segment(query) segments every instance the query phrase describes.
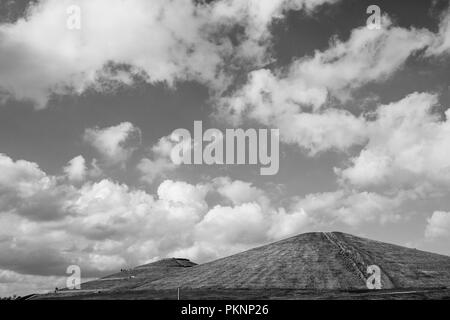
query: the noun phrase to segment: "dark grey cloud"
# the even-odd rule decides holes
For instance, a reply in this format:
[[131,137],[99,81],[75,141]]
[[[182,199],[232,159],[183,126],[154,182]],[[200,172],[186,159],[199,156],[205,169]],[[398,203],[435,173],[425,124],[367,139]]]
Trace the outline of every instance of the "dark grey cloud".
[[32,5],[38,2],[40,0],[4,0],[0,2],[0,23],[12,23],[25,16],[27,8]]
[[67,268],[72,262],[68,259],[63,257],[61,253],[56,250],[46,247],[39,243],[32,243],[32,241],[19,241],[14,243],[14,247],[9,243],[0,243],[0,248],[1,252],[0,259],[0,269],[12,270],[13,271],[24,274],[39,275],[64,275]]

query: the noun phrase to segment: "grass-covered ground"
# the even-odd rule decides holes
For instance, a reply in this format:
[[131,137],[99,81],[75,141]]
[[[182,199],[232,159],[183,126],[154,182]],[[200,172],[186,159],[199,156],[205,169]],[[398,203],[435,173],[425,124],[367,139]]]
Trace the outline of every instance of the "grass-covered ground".
[[[185,289],[180,291],[180,300],[258,300],[281,299],[286,300],[293,299],[297,300],[308,299],[319,300],[326,299],[367,300],[382,300],[386,299],[395,300],[403,300],[410,299],[414,300],[437,299],[450,299],[450,289],[435,288],[433,289],[417,289],[387,290],[363,291],[322,291],[272,288],[262,289]],[[126,290],[128,291],[92,292],[88,292],[77,294],[61,293],[56,295],[52,294],[39,296],[38,299],[79,300],[116,300],[120,299],[131,300],[177,300],[177,290]]]
[[[355,299],[441,299],[450,297],[450,261],[450,257],[357,237],[342,233],[325,233],[317,232],[304,234],[200,265],[191,262],[185,259],[167,259],[114,274],[104,278],[82,284],[81,291],[71,292],[61,291],[56,294],[44,295],[37,298],[55,299],[177,299],[177,289],[181,287],[181,299]],[[366,286],[367,266],[376,265],[381,269],[381,280],[383,291],[368,291]]]

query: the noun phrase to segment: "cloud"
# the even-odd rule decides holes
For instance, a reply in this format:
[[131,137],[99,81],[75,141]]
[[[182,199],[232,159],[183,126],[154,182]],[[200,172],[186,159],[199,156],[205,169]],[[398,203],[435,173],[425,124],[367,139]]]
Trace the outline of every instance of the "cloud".
[[56,287],[60,288],[65,286],[66,277],[45,276],[41,276],[25,275],[11,271],[7,270],[0,270],[0,297],[6,297],[11,296],[12,291],[16,295],[22,296],[33,293],[45,293],[52,290]]
[[[331,108],[313,113],[303,112],[302,108],[309,106],[319,109],[327,100],[327,89],[323,87],[310,87],[303,79],[295,77],[278,77],[268,70],[256,70],[250,74],[248,83],[231,97],[220,100],[219,113],[231,111],[225,117],[236,124],[246,119],[253,119],[263,124],[280,129],[280,137],[283,142],[297,145],[309,151],[311,155],[330,149],[344,150],[351,146],[365,141],[365,126],[364,119],[355,116],[348,111]],[[222,117],[223,113],[217,116]]]
[[1,268],[6,269],[13,270],[19,273],[26,274],[49,276],[56,275],[63,275],[67,267],[70,263],[66,256],[60,253],[53,247],[45,247],[44,245],[32,243],[31,239],[22,239],[18,238],[16,243],[11,244],[1,243],[2,256],[0,259]]
[[65,268],[71,264],[80,265],[85,276],[95,276],[114,271],[128,264],[137,265],[155,257],[165,257],[171,249],[183,244],[185,239],[190,237],[194,226],[209,209],[204,199],[208,189],[201,185],[195,186],[182,182],[166,181],[159,186],[158,197],[105,179],[96,183],[88,182],[78,188],[59,184],[57,177],[46,175],[36,164],[22,160],[14,161],[3,154],[0,159],[1,166],[0,237],[0,269],[9,270],[25,274],[44,275],[59,275],[65,272]]
[[386,196],[372,192],[359,192],[348,190],[339,190],[337,191],[313,194],[309,194],[297,201],[295,206],[306,212],[308,216],[314,218],[316,224],[329,226],[337,223],[346,225],[352,227],[357,227],[369,223],[379,223],[384,224],[388,222],[395,222],[401,219],[400,210],[400,206],[412,196],[406,193],[402,193],[392,196]]
[[84,140],[93,146],[103,157],[108,164],[119,164],[123,166],[125,163],[136,149],[136,145],[140,145],[141,135],[140,129],[136,127],[130,122],[123,122],[118,125],[105,128],[96,128],[86,129],[84,135]]
[[54,182],[41,170],[37,164],[23,160],[15,161],[6,155],[4,154],[0,154],[0,190],[2,195],[14,192],[13,193],[20,197],[27,197],[36,194],[41,189],[46,189]]
[[211,209],[197,227],[198,237],[204,240],[208,239],[208,244],[214,246],[215,243],[221,245],[228,244],[232,245],[241,244],[251,244],[260,243],[264,240],[267,221],[264,216],[262,209],[257,203],[245,203],[238,206],[230,207],[217,206]]
[[[191,0],[164,1],[126,0],[40,0],[35,5],[30,5],[24,17],[10,24],[0,24],[0,88],[16,99],[33,101],[38,108],[45,107],[52,93],[81,93],[89,86],[102,90],[101,82],[111,80],[132,84],[134,78],[139,77],[150,83],[164,82],[173,86],[177,81],[196,80],[215,90],[223,90],[230,81],[231,71],[238,67],[248,67],[261,64],[269,59],[267,51],[270,46],[270,25],[274,19],[281,19],[287,10],[305,10],[311,13],[319,4],[336,2],[336,0],[292,0],[260,1],[225,0],[208,3]],[[71,5],[78,5],[81,10],[81,30],[67,29],[67,20],[72,17],[66,11]],[[124,71],[108,70],[110,63],[129,66]],[[238,43],[232,43],[233,36]]]
[[84,180],[87,174],[87,170],[86,163],[84,157],[80,155],[74,158],[68,162],[67,166],[63,169],[68,179],[72,181],[79,182]]
[[63,199],[71,196],[72,190],[70,186],[62,186],[58,185],[56,177],[47,176],[39,167],[37,164],[23,160],[15,161],[3,154],[0,154],[0,211],[11,212],[27,217],[33,220],[51,220],[60,218],[64,209]]
[[269,194],[247,182],[239,180],[232,180],[227,177],[218,177],[213,180],[209,187],[209,193],[222,197],[225,202],[219,201],[214,205],[210,205],[203,217],[195,226],[193,231],[192,246],[175,250],[177,255],[183,255],[193,259],[197,258],[206,261],[232,254],[266,243],[298,234],[314,225],[314,221],[302,208],[276,208],[271,202]]
[[[175,170],[178,166],[171,158],[171,153],[174,147],[178,145],[178,138],[174,134],[160,138],[158,142],[154,145],[152,147],[150,151],[150,157],[141,159],[137,167],[142,175],[141,180],[151,185],[156,179],[160,177],[164,177],[168,172]],[[186,140],[180,143],[186,143]],[[192,147],[186,145],[186,147]]]
[[[125,185],[116,183],[106,179],[96,183],[88,182],[78,189],[69,197],[62,195],[60,201],[64,203],[63,216],[49,220],[37,220],[30,216],[17,214],[16,210],[7,211],[0,210],[0,269],[12,271],[23,274],[52,276],[63,275],[68,265],[76,264],[80,266],[84,277],[94,277],[114,272],[122,267],[139,265],[157,257],[166,257],[170,251],[184,244],[191,237],[194,226],[208,209],[202,197],[205,193],[199,185],[197,197],[195,186],[179,182],[167,182],[161,185],[159,198],[140,190],[134,190]],[[56,202],[55,198],[42,200],[44,202]],[[25,198],[21,201],[25,203],[34,199]],[[189,194],[191,198],[182,198]]]
[[425,238],[429,240],[433,240],[441,238],[450,238],[450,213],[441,211],[435,211],[432,215],[428,220],[428,223],[426,227],[425,234]]
[[[19,274],[35,276],[38,284],[42,277],[56,277],[64,275],[67,266],[74,264],[81,267],[83,277],[90,278],[114,272],[121,268],[135,266],[166,257],[184,256],[198,262],[204,262],[313,229],[341,225],[353,227],[369,223],[382,223],[397,221],[401,218],[399,208],[410,197],[408,193],[388,196],[370,192],[360,192],[348,190],[308,195],[302,198],[290,198],[283,202],[288,204],[280,208],[273,203],[271,194],[245,181],[219,177],[203,183],[193,184],[182,181],[166,180],[159,185],[155,194],[106,179],[96,182],[87,181],[79,186],[65,185],[69,181],[45,174],[36,164],[22,160],[15,161],[2,154],[0,182],[2,192],[0,211],[0,269]],[[4,194],[17,194],[16,198],[10,198]]]
[[336,170],[337,174],[344,182],[360,188],[366,188],[375,187],[387,189],[412,189],[422,187],[427,184],[436,188],[446,188],[450,182],[450,158],[447,151],[450,146],[450,125],[448,120],[450,112],[446,110],[444,119],[438,114],[433,112],[432,108],[438,103],[438,95],[426,93],[413,93],[401,100],[387,105],[380,106],[372,115],[375,120],[368,122],[368,142],[359,155],[351,159],[351,165],[346,168]]
[[[0,210],[0,269],[22,274],[39,276],[62,276],[68,265],[80,265],[84,277],[94,277],[113,272],[123,267],[139,265],[152,260],[172,256],[182,252],[193,254],[187,257],[200,262],[236,252],[242,249],[298,233],[311,222],[303,210],[291,210],[275,208],[264,191],[244,181],[234,181],[226,177],[217,178],[210,182],[194,184],[181,181],[165,180],[158,187],[155,195],[106,179],[96,182],[87,181],[78,187],[66,185],[67,180],[45,174],[36,164],[21,160],[16,162],[3,154],[1,161],[3,168],[1,178],[2,194]],[[17,199],[5,197],[7,193],[18,194]],[[49,187],[42,186],[47,181]],[[238,193],[247,193],[246,197]]]
[[214,179],[214,183],[215,191],[223,197],[231,201],[233,205],[240,205],[246,203],[256,202],[265,205],[270,201],[267,197],[264,191],[252,185],[252,183],[246,182],[240,180],[236,180],[232,181],[229,177],[219,177]]
[[216,205],[208,211],[204,217],[195,227],[194,232],[193,245],[186,248],[178,249],[175,253],[185,255],[190,258],[196,258],[205,261],[211,260],[228,255],[234,254],[247,249],[270,242],[301,233],[311,227],[313,220],[303,210],[288,212],[284,209],[275,209],[256,202],[247,202],[239,205],[231,206]]
[[348,90],[360,87],[370,82],[385,80],[400,68],[410,56],[419,50],[427,47],[433,38],[433,34],[427,30],[413,28],[409,29],[393,26],[389,18],[385,16],[380,30],[370,30],[365,26],[353,30],[348,41],[333,40],[329,48],[323,52],[316,51],[313,57],[309,59],[295,61],[290,71],[298,77],[304,78],[314,86],[325,87],[334,95],[341,98],[345,98]]
[[352,91],[369,83],[385,80],[400,68],[411,55],[428,46],[433,38],[433,34],[426,30],[408,29],[393,26],[389,19],[385,16],[382,29],[378,30],[370,30],[365,27],[354,29],[346,42],[334,38],[326,51],[316,51],[312,57],[305,57],[294,60],[287,69],[274,70],[260,69],[249,74],[247,83],[232,94],[219,99],[217,105],[217,116],[225,118],[236,124],[246,120],[255,120],[262,124],[279,128],[282,141],[293,144],[305,149],[312,155],[322,151],[333,149],[343,151],[354,145],[364,144],[366,140],[365,119],[354,115],[348,111],[329,107],[330,98],[345,101],[350,98]]
[[102,170],[99,166],[98,161],[95,157],[91,162],[91,167],[88,173],[91,178],[98,178],[103,175],[103,171]]
[[207,186],[194,186],[185,182],[177,182],[170,180],[165,180],[159,187],[157,192],[160,199],[169,201],[178,202],[185,204],[190,203],[196,203],[203,202],[205,197],[208,190]]
[[[408,58],[428,47],[428,54],[438,55],[448,51],[448,17],[443,19],[438,36],[426,30],[398,28],[385,18],[383,29],[376,31],[361,27],[353,30],[347,40],[332,39],[328,49],[295,60],[285,69],[260,69],[261,65],[270,60],[271,24],[290,10],[304,10],[311,14],[320,4],[337,2],[332,0],[252,0],[248,1],[226,0],[196,4],[192,1],[79,0],[83,15],[81,31],[70,31],[65,28],[67,1],[45,0],[31,7],[25,17],[11,24],[0,24],[0,90],[20,99],[32,99],[40,108],[45,106],[51,93],[81,92],[90,85],[104,91],[104,81],[112,80],[131,85],[137,76],[150,83],[165,82],[172,86],[178,81],[195,80],[219,90],[226,88],[236,67],[253,70],[244,85],[218,102],[218,108],[236,124],[248,120],[281,129],[282,141],[304,148],[311,156],[329,150],[347,151],[354,145],[363,147],[347,164],[336,170],[340,183],[340,190],[286,199],[280,207],[275,205],[271,193],[249,182],[220,177],[196,184],[173,180],[160,181],[154,194],[107,178],[94,182],[85,178],[102,176],[100,165],[125,165],[140,143],[140,130],[128,121],[111,127],[86,129],[84,138],[100,155],[100,163],[94,158],[89,169],[82,155],[72,159],[63,169],[67,179],[47,174],[35,163],[0,155],[0,281],[31,281],[37,286],[57,279],[71,263],[80,265],[84,276],[94,277],[169,256],[183,256],[202,262],[313,229],[335,226],[355,228],[367,224],[395,222],[404,218],[402,208],[407,201],[415,199],[417,189],[438,188],[444,195],[449,185],[449,110],[440,116],[432,111],[438,96],[427,93],[415,93],[397,102],[378,107],[374,112],[358,115],[331,105],[336,101],[343,103],[351,98],[353,91],[368,84],[385,80],[402,67]],[[176,140],[169,136],[160,139],[138,166],[143,181],[152,184],[178,167],[169,158]],[[429,219],[425,234],[430,239],[447,237],[450,231],[447,212],[436,211]],[[229,40],[237,32],[236,42]],[[24,289],[15,284],[14,290]]]
[[317,225],[313,217],[306,212],[303,208],[299,208],[288,212],[283,208],[281,208],[271,217],[272,221],[268,233],[270,239],[279,239],[297,235],[303,230],[310,230],[316,227]]
[[435,38],[433,44],[427,49],[427,54],[431,56],[439,56],[447,54],[450,52],[450,8],[442,15],[438,33]]
[[146,158],[143,158],[138,165],[138,170],[143,173],[140,179],[151,185],[158,177],[163,176],[168,172],[174,170],[177,166],[170,159],[164,158],[158,158],[154,160]]
[[357,117],[345,110],[332,109],[328,109],[320,113],[300,113],[289,116],[280,117],[274,125],[283,130],[282,139],[285,143],[295,144],[309,151],[308,154],[312,156],[328,150],[346,151],[351,147],[355,145],[363,145],[366,141],[366,123],[362,117]]

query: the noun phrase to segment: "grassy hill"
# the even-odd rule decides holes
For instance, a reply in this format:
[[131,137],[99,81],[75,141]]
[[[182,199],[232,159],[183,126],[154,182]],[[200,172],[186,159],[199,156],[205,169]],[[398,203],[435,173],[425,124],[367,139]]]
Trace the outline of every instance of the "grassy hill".
[[366,289],[367,266],[376,265],[380,267],[382,284],[383,289],[404,288],[421,288],[441,286],[450,286],[450,257],[430,253],[335,232],[336,233],[307,233],[198,266],[184,270],[177,274],[144,284],[137,289],[167,289],[179,287],[184,288],[218,287],[229,288],[276,288],[334,290]]
[[440,290],[446,287],[450,288],[450,257],[426,252],[362,238],[338,232],[326,233],[317,232],[303,234],[204,264],[196,265],[188,260],[180,259],[167,259],[83,284],[80,292],[60,293],[55,296],[49,295],[45,298],[77,297],[94,298],[148,298],[153,299],[164,298],[175,299],[178,288],[191,298],[199,297],[262,298],[342,297],[356,291],[360,292],[366,291],[367,267],[371,265],[377,265],[381,271],[382,288],[392,293],[408,289],[410,293]]
[[126,290],[135,288],[140,286],[144,283],[155,281],[164,277],[173,275],[182,270],[196,265],[196,264],[186,259],[174,258],[165,259],[152,263],[144,265],[128,270],[124,270],[118,273],[113,274],[94,281],[87,282],[82,284],[82,290]]

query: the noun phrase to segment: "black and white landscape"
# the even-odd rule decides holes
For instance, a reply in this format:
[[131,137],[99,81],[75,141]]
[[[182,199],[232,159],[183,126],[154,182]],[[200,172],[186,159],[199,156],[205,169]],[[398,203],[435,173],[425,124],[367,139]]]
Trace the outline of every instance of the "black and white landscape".
[[[186,259],[178,258],[165,259],[130,269],[82,284],[79,290],[62,290],[54,293],[28,296],[29,299],[180,299],[186,300],[205,299],[349,299],[450,299],[450,288],[446,287],[450,282],[450,257],[407,248],[335,232],[304,234],[200,265]],[[367,268],[374,265],[380,266],[380,289],[368,289],[367,283],[371,275],[367,273]]]
[[450,3],[445,0],[0,0],[0,297],[34,299],[439,299],[450,298]]

